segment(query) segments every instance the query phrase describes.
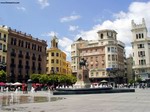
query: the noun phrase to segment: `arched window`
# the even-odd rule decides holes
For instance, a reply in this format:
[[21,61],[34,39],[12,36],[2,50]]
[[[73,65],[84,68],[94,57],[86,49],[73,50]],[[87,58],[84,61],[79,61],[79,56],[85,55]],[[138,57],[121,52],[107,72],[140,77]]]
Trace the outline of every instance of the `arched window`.
[[103,34],[101,34],[101,39],[103,39]]
[[141,34],[139,34],[139,39],[141,39]]
[[142,34],[142,38],[144,38],[143,32]]
[[136,39],[138,39],[138,34],[136,34]]

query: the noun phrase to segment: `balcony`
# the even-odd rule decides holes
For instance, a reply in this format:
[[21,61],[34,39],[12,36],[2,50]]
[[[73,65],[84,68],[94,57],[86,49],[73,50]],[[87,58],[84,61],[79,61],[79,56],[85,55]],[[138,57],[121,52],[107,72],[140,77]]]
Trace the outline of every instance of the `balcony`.
[[5,49],[3,49],[3,52],[7,52],[7,50]]
[[38,61],[42,61],[42,60],[41,56],[39,59],[38,57]]
[[31,66],[27,65],[26,64],[25,69],[30,69],[30,67]]
[[33,55],[32,60],[36,60],[36,57],[34,56]]
[[13,68],[17,66],[13,63],[12,64],[11,62],[10,67],[14,67]]
[[23,54],[18,54],[19,59],[20,58],[23,58]]
[[15,57],[16,55],[16,53],[15,52],[11,52],[11,56]]
[[41,70],[41,67],[38,67],[38,70]]
[[34,66],[32,66],[32,70],[36,70],[36,67]]
[[26,59],[30,59],[30,56],[28,55],[26,55]]
[[19,68],[23,68],[23,65],[19,64],[18,67]]

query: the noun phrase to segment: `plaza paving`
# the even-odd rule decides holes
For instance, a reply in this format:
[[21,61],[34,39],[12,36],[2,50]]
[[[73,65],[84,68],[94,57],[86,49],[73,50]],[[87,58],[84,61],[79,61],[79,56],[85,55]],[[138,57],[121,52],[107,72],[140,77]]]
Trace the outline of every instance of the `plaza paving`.
[[[150,112],[150,89],[136,89],[135,93],[119,93],[101,94],[97,94],[79,95],[57,95],[53,97],[64,97],[65,99],[57,101],[41,103],[35,103],[21,104],[17,104],[12,107],[14,108],[18,108],[22,110],[16,111],[13,112]],[[43,96],[48,95],[46,92],[38,92],[34,94]],[[0,109],[0,112],[8,112],[8,111]],[[0,93],[1,96],[3,94],[1,93]]]

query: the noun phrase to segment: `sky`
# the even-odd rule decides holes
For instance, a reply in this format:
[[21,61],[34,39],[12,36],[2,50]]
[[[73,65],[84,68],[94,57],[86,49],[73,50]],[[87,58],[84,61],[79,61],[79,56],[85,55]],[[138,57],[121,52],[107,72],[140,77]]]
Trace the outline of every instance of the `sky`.
[[[118,33],[117,35],[117,39],[125,43],[126,56],[128,57],[132,52],[131,44],[132,40],[131,25],[131,20],[134,20],[138,24],[142,23],[142,18],[145,18],[146,24],[148,31],[150,31],[150,0],[0,0],[0,25],[5,25],[13,29],[17,29],[19,31],[25,32],[32,35],[33,37],[48,41],[47,42],[49,48],[50,46],[50,41],[52,36],[56,35],[59,40],[59,48],[67,54],[67,60],[71,60],[71,44],[75,41],[80,37],[86,40],[94,40],[98,39],[97,31],[104,29],[110,29],[114,30]],[[149,37],[149,32],[148,34]]]

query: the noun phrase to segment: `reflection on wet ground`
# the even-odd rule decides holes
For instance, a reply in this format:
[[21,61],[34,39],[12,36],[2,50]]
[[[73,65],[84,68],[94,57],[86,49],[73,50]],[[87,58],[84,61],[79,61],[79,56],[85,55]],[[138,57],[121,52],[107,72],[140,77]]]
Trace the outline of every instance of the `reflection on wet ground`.
[[24,107],[21,107],[17,108],[17,110],[14,108],[10,108],[7,106],[11,106],[19,104],[32,103],[38,103],[47,102],[51,102],[61,100],[66,98],[61,97],[57,97],[43,96],[32,96],[34,95],[28,96],[26,96],[22,95],[24,96],[19,95],[15,95],[11,94],[12,95],[6,95],[0,96],[0,108],[1,108],[0,110],[11,111],[16,111],[21,109],[22,111]]

